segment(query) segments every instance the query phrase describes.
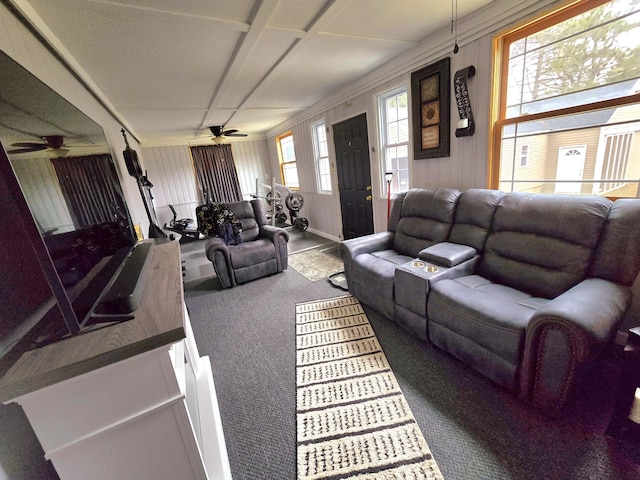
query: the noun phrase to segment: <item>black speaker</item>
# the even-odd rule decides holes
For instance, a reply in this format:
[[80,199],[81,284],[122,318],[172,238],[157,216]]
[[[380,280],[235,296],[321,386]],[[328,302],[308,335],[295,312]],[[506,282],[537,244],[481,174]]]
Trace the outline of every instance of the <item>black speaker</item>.
[[138,178],[142,176],[142,170],[138,159],[137,152],[131,148],[127,146],[123,153],[126,165],[128,172],[132,177]]

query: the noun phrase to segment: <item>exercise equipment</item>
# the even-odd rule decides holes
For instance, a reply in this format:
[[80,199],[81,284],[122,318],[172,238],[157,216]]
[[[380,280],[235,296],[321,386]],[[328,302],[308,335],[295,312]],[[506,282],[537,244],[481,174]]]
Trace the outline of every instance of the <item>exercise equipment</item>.
[[200,232],[196,229],[188,228],[193,221],[192,219],[188,218],[177,219],[177,214],[175,208],[170,204],[166,205],[169,207],[173,215],[173,217],[169,224],[164,223],[164,229],[178,233],[181,235],[179,242],[184,243],[201,239],[200,238]]
[[146,174],[142,175],[142,170],[135,150],[130,147],[124,128],[122,127],[121,132],[124,138],[126,147],[123,153],[127,166],[128,171],[136,180],[149,222],[149,230],[148,234],[149,238],[168,238],[167,234],[157,225],[157,219],[153,205],[153,197],[151,193],[153,185],[149,180]]
[[302,217],[298,217],[298,213],[304,204],[304,200],[302,196],[298,193],[290,193],[285,200],[286,205],[289,210],[289,214],[293,227],[300,231],[304,231],[307,230],[309,224],[308,219]]
[[[275,183],[275,178],[272,178],[271,185],[260,183],[259,179],[256,179],[256,193],[251,197],[265,200],[270,210],[267,211],[267,216],[273,226],[286,226],[287,219],[287,215],[284,211],[284,205],[288,209],[291,226],[300,231],[306,231],[309,225],[308,219],[299,216],[299,212],[304,204],[304,200],[301,194],[294,192],[293,193],[284,185]],[[261,189],[268,189],[264,195],[261,195]],[[283,207],[282,197],[282,193],[286,193]]]

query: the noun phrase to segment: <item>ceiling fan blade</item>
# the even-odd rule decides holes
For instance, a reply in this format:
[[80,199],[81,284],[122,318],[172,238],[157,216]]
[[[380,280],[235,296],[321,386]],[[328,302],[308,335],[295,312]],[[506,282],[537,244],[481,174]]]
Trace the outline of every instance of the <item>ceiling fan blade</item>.
[[28,153],[35,152],[41,150],[43,150],[47,148],[45,145],[44,148],[21,148],[9,150],[6,152],[9,154],[15,154]]
[[248,136],[248,134],[242,133],[226,133],[223,135],[230,137],[244,137]]
[[222,135],[230,135],[235,133],[239,131],[236,129],[230,129],[222,132]]
[[15,147],[20,147],[29,148],[42,149],[47,148],[47,145],[41,143],[25,142],[16,142],[18,143],[14,143],[10,146]]

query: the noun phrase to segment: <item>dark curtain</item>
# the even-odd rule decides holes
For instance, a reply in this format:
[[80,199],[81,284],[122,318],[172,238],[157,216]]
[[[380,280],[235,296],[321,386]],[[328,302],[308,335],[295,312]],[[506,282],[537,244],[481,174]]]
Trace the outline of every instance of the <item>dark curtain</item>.
[[125,205],[123,192],[114,166],[110,155],[106,154],[88,156],[57,158],[51,160],[76,229],[80,229],[92,225],[110,222],[128,222],[128,212]]
[[203,203],[213,202],[228,203],[242,200],[242,194],[230,144],[190,147]]

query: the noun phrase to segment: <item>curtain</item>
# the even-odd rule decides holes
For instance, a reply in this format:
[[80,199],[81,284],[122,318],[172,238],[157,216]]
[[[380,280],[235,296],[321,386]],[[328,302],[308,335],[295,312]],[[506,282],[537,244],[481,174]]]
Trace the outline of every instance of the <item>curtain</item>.
[[92,225],[116,221],[121,222],[128,222],[128,212],[125,205],[123,192],[114,166],[110,155],[105,154],[76,157],[55,158],[51,160],[76,229],[83,228]]
[[242,194],[230,144],[191,147],[191,151],[201,196],[202,203],[216,202],[225,203],[233,202],[242,200]]

